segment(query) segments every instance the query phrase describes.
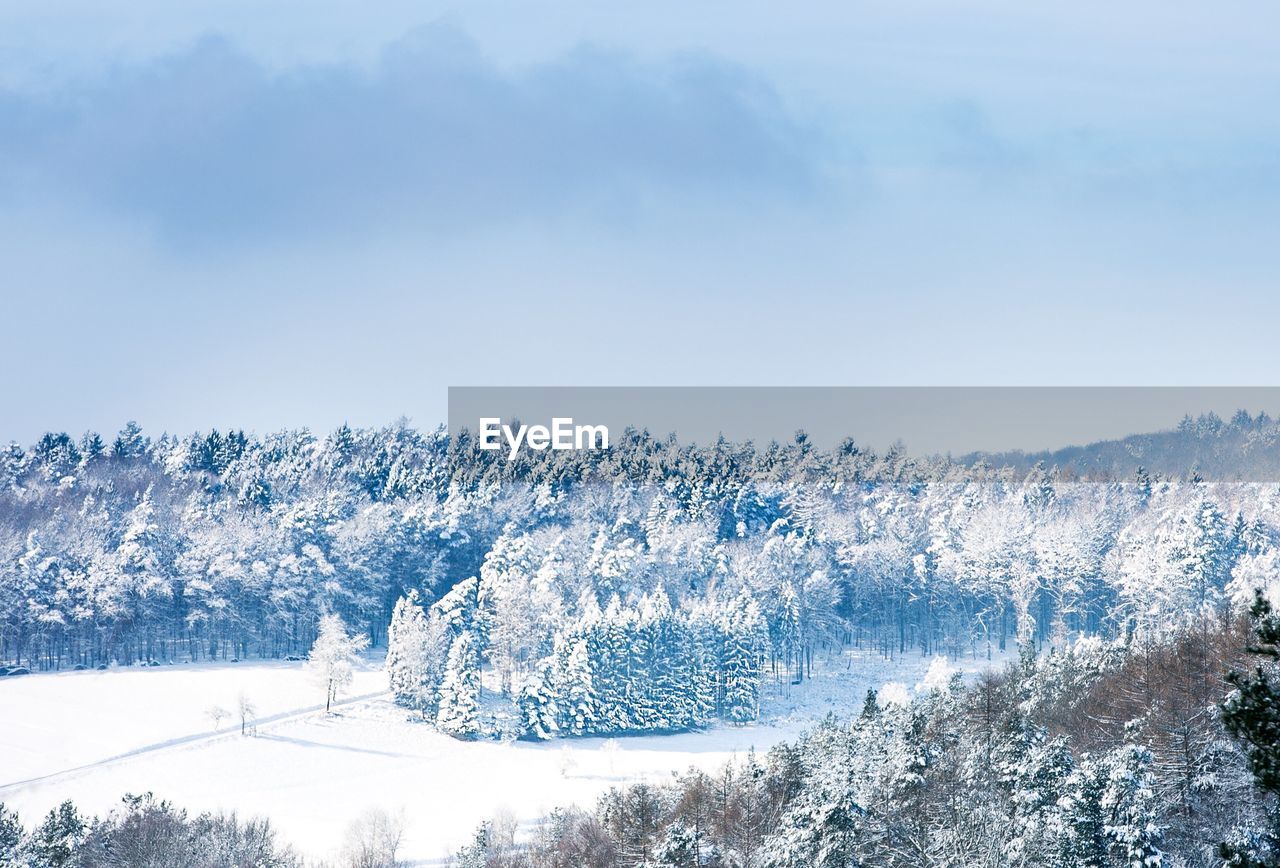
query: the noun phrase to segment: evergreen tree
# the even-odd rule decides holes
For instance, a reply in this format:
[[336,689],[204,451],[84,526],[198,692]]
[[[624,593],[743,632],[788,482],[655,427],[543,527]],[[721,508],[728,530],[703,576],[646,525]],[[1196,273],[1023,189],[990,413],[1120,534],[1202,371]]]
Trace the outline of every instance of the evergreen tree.
[[622,732],[647,728],[650,720],[646,715],[646,695],[649,690],[649,652],[642,646],[637,613],[622,604],[615,594],[600,617],[590,612],[578,622],[577,629],[585,641],[598,717],[594,732]]
[[573,735],[583,735],[595,732],[600,718],[599,698],[596,692],[593,672],[586,637],[566,641],[559,652],[564,660],[560,694],[561,730]]
[[82,436],[79,447],[82,466],[86,466],[98,460],[104,456],[106,449],[105,443],[97,432],[88,431]]
[[1242,742],[1256,786],[1270,801],[1270,828],[1250,840],[1223,842],[1218,851],[1228,865],[1238,868],[1280,868],[1280,809],[1275,802],[1280,796],[1280,688],[1273,676],[1275,661],[1280,661],[1280,616],[1275,613],[1268,599],[1259,591],[1250,610],[1254,638],[1247,647],[1248,652],[1269,661],[1270,666],[1258,665],[1250,675],[1233,670],[1226,677],[1234,689],[1221,706],[1222,722],[1229,733]]
[[698,842],[695,832],[687,827],[678,819],[667,827],[663,839],[654,852],[654,868],[699,868],[701,861]]
[[636,698],[635,716],[639,729],[675,730],[687,728],[692,722],[693,710],[687,694],[691,686],[688,654],[679,634],[669,598],[660,586],[654,593],[645,597],[637,626],[635,647],[637,663],[632,682],[633,694]]
[[417,591],[412,589],[397,602],[388,631],[388,645],[386,665],[391,690],[397,704],[434,716],[436,697],[443,671],[443,627],[437,619],[428,619],[420,604]]
[[1102,805],[1102,796],[1107,782],[1104,765],[1086,754],[1081,756],[1075,770],[1069,778],[1060,804],[1063,814],[1065,838],[1063,845],[1064,865],[1073,868],[1109,868],[1110,840],[1106,829],[1107,821]]
[[466,631],[472,634],[472,641],[477,642],[481,648],[484,644],[484,626],[480,611],[479,592],[479,578],[473,577],[458,583],[430,607],[429,614],[446,625],[453,638]]
[[543,740],[554,737],[559,731],[560,707],[557,699],[553,671],[553,662],[549,660],[541,663],[526,679],[520,690],[517,702],[520,712],[525,734],[533,738]]
[[723,624],[724,646],[721,657],[723,689],[722,714],[726,720],[737,723],[751,722],[758,717],[764,658],[767,650],[767,628],[758,603],[745,589],[733,602]]
[[128,460],[140,458],[144,456],[149,446],[149,442],[136,422],[130,420],[119,433],[112,446],[112,454],[115,458]]
[[1164,858],[1158,844],[1164,833],[1158,822],[1158,807],[1154,790],[1154,776],[1150,770],[1152,755],[1148,749],[1129,744],[1117,749],[1105,758],[1106,784],[1101,796],[1101,806],[1106,818],[1105,831],[1111,840],[1115,863],[1123,868],[1159,868],[1164,865]]
[[864,698],[860,719],[865,720],[870,720],[875,718],[879,712],[879,707],[877,691],[873,688],[868,688]]
[[63,432],[45,434],[32,449],[31,460],[40,471],[46,482],[58,482],[75,471],[79,465],[82,457],[71,437]]
[[1012,866],[1031,866],[1061,864],[1069,858],[1065,848],[1066,823],[1062,814],[1061,800],[1075,766],[1065,738],[1047,739],[1043,730],[1019,719],[1015,732],[1006,744],[1000,770],[1002,781],[1008,789],[1012,812],[1011,835],[1004,848]]
[[484,823],[477,830],[470,844],[460,849],[456,855],[454,863],[458,868],[487,868],[489,862],[491,833],[489,823]]
[[480,732],[479,706],[480,688],[479,659],[473,634],[469,631],[463,631],[454,639],[450,648],[440,689],[439,704],[436,721],[440,730],[459,738],[473,738]]
[[16,813],[8,809],[4,804],[0,802],[0,868],[22,868],[22,849],[24,838],[24,830]]
[[69,868],[75,864],[75,852],[84,839],[87,825],[71,801],[65,801],[47,815],[45,819],[31,834],[25,846],[25,852],[29,868]]
[[844,781],[806,793],[789,810],[782,820],[780,828],[766,847],[762,863],[765,868],[859,868],[858,847],[866,810],[854,800],[852,782]]

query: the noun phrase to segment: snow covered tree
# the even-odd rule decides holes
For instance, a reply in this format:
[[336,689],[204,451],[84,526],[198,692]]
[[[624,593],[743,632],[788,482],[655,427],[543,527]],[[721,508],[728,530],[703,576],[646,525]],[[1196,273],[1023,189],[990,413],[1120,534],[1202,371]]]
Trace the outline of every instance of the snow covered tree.
[[[151,489],[147,488],[127,517],[124,531],[116,552],[119,574],[131,607],[146,624],[154,624],[165,605],[174,596],[165,552],[166,542],[156,521]],[[146,637],[146,659],[152,660],[154,633],[148,629]]]
[[692,722],[694,712],[687,693],[692,686],[689,653],[684,644],[668,596],[660,586],[654,593],[644,598],[635,626],[633,646],[633,668],[630,681],[633,716],[639,728],[669,730],[686,729]]
[[112,448],[113,457],[124,460],[137,459],[143,457],[150,444],[148,439],[144,436],[140,427],[135,421],[129,421],[115,439]]
[[237,704],[237,710],[240,722],[240,734],[243,736],[249,734],[249,724],[257,713],[256,706],[246,692],[242,690],[238,695]]
[[528,534],[512,534],[509,529],[501,535],[487,554],[481,570],[478,592],[478,602],[486,628],[488,658],[499,674],[500,690],[511,695],[515,681],[530,658],[547,649],[549,637],[548,632],[555,603],[549,596],[543,583],[548,579]]
[[342,850],[343,864],[349,868],[396,868],[401,864],[397,858],[403,836],[405,821],[403,813],[392,814],[379,809],[369,809],[353,821],[346,830]]
[[489,823],[484,823],[476,831],[471,842],[458,851],[453,862],[458,868],[486,868],[489,862],[491,833]]
[[722,621],[724,643],[720,657],[722,688],[721,712],[725,719],[738,724],[755,720],[759,715],[760,693],[764,661],[768,646],[767,627],[759,605],[745,589],[733,602]]
[[480,682],[479,660],[474,637],[470,631],[463,631],[454,638],[450,648],[440,689],[436,723],[440,730],[459,738],[472,738],[480,732],[479,710]]
[[1065,846],[1066,825],[1060,803],[1075,765],[1065,738],[1046,739],[1044,731],[1020,719],[1011,737],[1002,745],[1001,780],[1008,789],[1012,812],[1011,833],[1003,849],[1012,866],[1026,866],[1065,864],[1068,857]]
[[451,638],[463,632],[470,632],[474,641],[484,646],[484,625],[480,610],[479,593],[480,587],[478,578],[472,577],[457,584],[430,607],[429,614],[433,619],[438,619],[448,628]]
[[560,712],[554,678],[553,661],[548,660],[542,662],[525,680],[520,689],[517,701],[525,733],[535,739],[548,739],[554,737],[559,731]]
[[585,636],[565,642],[559,652],[563,659],[563,668],[560,710],[562,717],[560,729],[575,736],[593,733],[600,718],[600,709],[587,641]]
[[858,845],[866,810],[854,800],[852,787],[843,782],[806,792],[788,811],[782,820],[779,830],[766,845],[762,862],[763,868],[857,868],[861,863],[858,857]]
[[31,832],[24,846],[24,854],[28,868],[71,868],[75,863],[75,852],[84,839],[88,826],[84,818],[80,815],[72,802],[66,801],[49,812],[42,823]]
[[317,638],[308,657],[307,668],[316,682],[325,691],[325,711],[329,712],[334,701],[352,683],[354,675],[353,665],[358,661],[358,656],[368,645],[368,637],[361,635],[350,635],[340,615],[324,615],[320,620]]
[[663,839],[655,850],[654,857],[655,868],[700,868],[702,862],[697,834],[678,820],[668,826]]
[[434,716],[439,687],[443,676],[449,643],[443,621],[438,618],[428,618],[418,601],[418,593],[412,589],[396,603],[388,633],[388,645],[386,665],[391,690],[397,704]]
[[1158,807],[1154,790],[1154,776],[1151,771],[1152,755],[1148,749],[1130,744],[1117,749],[1105,756],[1106,782],[1100,800],[1105,819],[1104,830],[1111,840],[1114,862],[1123,868],[1159,868],[1166,863],[1158,844],[1164,832],[1158,823]]
[[[646,728],[649,719],[640,717],[647,703],[640,701],[641,695],[650,692],[645,680],[650,672],[648,666],[649,648],[641,645],[637,623],[638,613],[623,605],[615,594],[610,600],[604,612],[598,616],[589,609],[575,626],[576,633],[584,639],[593,695],[598,716],[594,726],[594,731],[607,732],[636,730]],[[568,685],[570,676],[566,675],[563,681]]]
[[1259,664],[1250,675],[1233,670],[1226,678],[1234,689],[1221,706],[1222,722],[1227,731],[1243,744],[1257,789],[1271,799],[1270,826],[1251,840],[1223,842],[1218,851],[1228,865],[1238,868],[1275,868],[1280,865],[1280,809],[1274,801],[1280,794],[1280,687],[1274,679],[1275,661],[1280,661],[1280,618],[1265,595],[1259,590],[1251,608],[1253,639],[1246,648],[1249,652],[1271,663],[1270,668]]
[[0,868],[23,868],[22,857],[22,849],[25,836],[24,830],[17,814],[6,807],[4,803],[0,802]]

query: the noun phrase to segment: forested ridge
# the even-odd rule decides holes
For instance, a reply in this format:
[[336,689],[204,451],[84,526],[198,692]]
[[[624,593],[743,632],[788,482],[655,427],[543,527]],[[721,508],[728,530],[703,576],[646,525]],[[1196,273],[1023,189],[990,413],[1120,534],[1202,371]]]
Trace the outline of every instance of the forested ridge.
[[[677,730],[756,717],[762,678],[805,680],[816,655],[854,644],[890,657],[912,651],[934,656],[928,690],[915,697],[871,697],[802,739],[723,769],[613,791],[593,811],[560,810],[518,847],[491,825],[458,857],[465,866],[1071,866],[1099,868],[1276,864],[1276,662],[1280,484],[1259,481],[1205,482],[1194,466],[1182,474],[1081,475],[1038,462],[1026,467],[873,453],[850,444],[820,451],[801,434],[788,444],[688,446],[630,431],[606,453],[560,453],[507,460],[462,438],[396,427],[251,437],[240,432],[149,439],[133,425],[111,440],[48,435],[28,450],[10,446],[0,467],[0,648],[5,658],[39,668],[302,654],[320,647],[384,646],[395,699],[446,732],[465,739],[490,734],[497,703],[522,737]],[[56,812],[32,834],[130,837],[143,821],[163,822],[180,841],[246,833],[231,819],[186,816],[137,798],[99,825]],[[1239,455],[1241,476],[1276,426],[1264,417],[1186,422],[1174,437],[1190,453],[1255,445]],[[990,653],[1018,649],[1020,663],[969,685],[947,676],[949,658]],[[14,847],[36,846],[9,816]]]
[[[1042,464],[1023,470],[860,450],[850,442],[830,451],[815,449],[801,433],[790,443],[691,446],[628,431],[606,452],[528,453],[513,461],[437,430],[422,433],[402,424],[379,430],[340,429],[322,438],[301,430],[253,438],[238,431],[150,438],[132,424],[113,438],[48,434],[27,450],[12,444],[0,454],[0,657],[39,668],[306,653],[321,615],[332,612],[382,646],[396,602],[412,589],[427,606],[472,577],[485,623],[503,633],[500,665],[520,676],[545,655],[554,633],[584,615],[584,606],[637,605],[661,593],[676,612],[750,596],[766,621],[771,668],[803,679],[808,656],[832,643],[871,643],[890,655],[915,647],[927,652],[982,653],[1018,635],[1042,645],[1077,635],[1155,635],[1248,596],[1275,571],[1275,483],[1209,483],[1138,472],[1128,478],[1081,480]],[[1212,417],[1179,428],[1182,441],[1271,443],[1277,424],[1246,415],[1226,424]],[[1242,467],[1257,457],[1257,448],[1240,454]]]

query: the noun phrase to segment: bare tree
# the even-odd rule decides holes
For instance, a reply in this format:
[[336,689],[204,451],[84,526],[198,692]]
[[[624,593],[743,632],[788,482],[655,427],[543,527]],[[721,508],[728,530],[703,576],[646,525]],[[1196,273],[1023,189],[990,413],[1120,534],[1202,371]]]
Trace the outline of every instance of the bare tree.
[[239,695],[238,702],[238,708],[242,735],[247,734],[248,724],[257,712],[256,707],[243,690]]
[[221,720],[230,716],[230,712],[226,709],[218,705],[211,705],[204,714],[212,720],[214,730],[219,729]]
[[402,841],[405,823],[403,811],[393,813],[377,808],[371,808],[354,820],[348,827],[341,853],[341,865],[345,868],[398,868],[397,854]]

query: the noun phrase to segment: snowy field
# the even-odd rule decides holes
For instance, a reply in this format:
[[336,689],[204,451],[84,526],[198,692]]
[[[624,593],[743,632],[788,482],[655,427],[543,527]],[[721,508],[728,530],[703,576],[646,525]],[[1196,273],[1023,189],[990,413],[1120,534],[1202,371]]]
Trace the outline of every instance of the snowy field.
[[[127,792],[150,792],[192,810],[221,809],[271,817],[285,839],[310,856],[329,857],[339,846],[348,823],[369,808],[404,812],[407,830],[401,855],[412,865],[437,865],[470,837],[479,822],[505,812],[527,826],[555,806],[590,805],[608,787],[638,780],[658,781],[692,766],[712,770],[753,748],[762,752],[829,713],[856,714],[868,686],[899,696],[923,680],[930,662],[912,654],[894,663],[851,650],[844,655],[815,662],[815,677],[801,686],[771,684],[761,724],[676,735],[619,738],[611,745],[599,738],[533,743],[461,742],[435,732],[389,702],[384,673],[372,663],[359,671],[352,689],[332,715],[317,707],[324,697],[298,663],[247,663],[22,676],[0,681],[0,800],[17,809],[29,824],[62,800],[71,797],[86,812],[105,813]],[[242,692],[254,704],[256,722],[249,737],[241,737],[238,704]],[[216,704],[230,712],[216,732],[207,710]],[[959,662],[969,672],[987,667],[985,659]]]

